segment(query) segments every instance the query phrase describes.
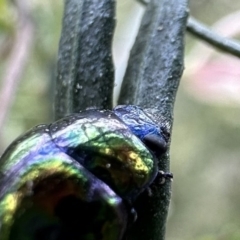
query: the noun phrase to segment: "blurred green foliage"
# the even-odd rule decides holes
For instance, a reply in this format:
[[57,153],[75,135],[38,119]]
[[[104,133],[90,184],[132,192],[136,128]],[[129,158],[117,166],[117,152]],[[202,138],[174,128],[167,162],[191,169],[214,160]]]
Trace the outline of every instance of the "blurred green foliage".
[[6,0],[0,0],[0,33],[6,32],[7,33],[13,31],[14,27],[14,20],[12,16],[13,16],[13,10],[10,2]]
[[[53,89],[53,83],[56,67],[58,44],[60,36],[63,7],[63,1],[45,1],[31,1],[31,15],[34,26],[34,42],[29,55],[27,66],[24,70],[23,76],[18,88],[15,98],[14,104],[10,110],[6,124],[2,130],[1,143],[1,151],[17,136],[24,132],[31,127],[38,124],[51,121]],[[5,74],[3,66],[7,64],[11,49],[14,40],[14,36],[9,29],[13,29],[17,24],[17,17],[16,6],[11,2],[1,0],[1,16],[7,16],[3,19],[8,19],[9,23],[7,29],[1,29],[0,39],[1,47],[1,53],[4,52],[4,48],[7,48],[4,54],[0,54],[1,60],[0,75],[1,73],[1,80]],[[11,41],[11,35],[13,40]]]
[[[171,150],[171,169],[174,174],[173,191],[172,200],[167,228],[167,240],[236,240],[240,239],[240,193],[239,189],[240,181],[240,146],[240,106],[232,106],[214,105],[201,102],[186,92],[185,87],[187,83],[183,81],[180,87],[175,106],[175,118]],[[14,104],[10,110],[6,124],[2,130],[1,145],[1,151],[16,137],[34,125],[51,121],[52,112],[53,84],[56,68],[57,55],[61,26],[61,20],[63,9],[63,1],[45,0],[31,0],[32,17],[35,28],[34,43],[25,71],[14,100]],[[0,55],[1,59],[0,72],[2,78],[4,74],[4,68],[8,59],[8,53],[11,49],[11,38],[14,34],[16,24],[15,5],[6,0],[0,0]],[[240,2],[232,0],[191,0],[190,5],[192,14],[206,23],[212,23],[223,16],[240,7]],[[128,0],[118,0],[118,27],[115,39],[115,59],[119,58],[118,54],[130,40],[127,36],[133,31],[129,26],[128,22],[135,17],[136,8],[141,9],[138,4]],[[193,38],[188,38],[187,47],[187,51],[194,43]]]

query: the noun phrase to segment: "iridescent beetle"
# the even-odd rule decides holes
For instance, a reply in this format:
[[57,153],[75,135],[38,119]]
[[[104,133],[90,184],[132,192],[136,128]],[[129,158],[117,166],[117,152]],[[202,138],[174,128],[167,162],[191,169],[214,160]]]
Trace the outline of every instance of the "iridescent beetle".
[[142,191],[149,187],[158,174],[158,169],[155,156],[166,151],[167,141],[166,137],[158,126],[141,108],[134,106],[118,106],[113,111],[103,110],[89,110],[66,117],[49,125],[41,125],[34,128],[13,142],[1,157],[0,162],[0,240],[7,240],[67,240],[118,240],[122,239],[127,228],[130,217],[131,207],[134,201]]

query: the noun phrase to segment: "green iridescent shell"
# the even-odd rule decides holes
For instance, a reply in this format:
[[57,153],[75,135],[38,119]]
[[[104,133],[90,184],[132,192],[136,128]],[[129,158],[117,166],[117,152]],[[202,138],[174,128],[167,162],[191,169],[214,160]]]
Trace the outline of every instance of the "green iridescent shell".
[[118,194],[125,199],[132,200],[153,181],[157,173],[156,161],[151,153],[139,138],[133,134],[125,124],[111,111],[88,111],[81,115],[77,114],[71,116],[56,122],[49,126],[53,141],[57,146],[75,159],[99,178],[105,182]]
[[26,135],[14,142],[1,158],[0,207],[0,217],[1,221],[0,234],[2,240],[12,240],[62,239],[102,239],[106,240],[115,239],[121,239],[125,230],[127,219],[127,213],[121,198],[114,193],[106,184],[97,178],[77,162],[65,153],[55,147],[48,133],[47,128],[44,126],[33,129]]
[[54,240],[66,239],[99,240],[121,240],[127,227],[130,213],[128,205],[133,203],[137,196],[152,183],[158,172],[155,156],[156,149],[162,147],[165,143],[158,127],[152,120],[145,116],[142,110],[133,106],[121,106],[112,111],[105,111],[91,110],[70,116],[48,125],[41,125],[34,128],[11,144],[0,160],[0,235],[2,240],[39,240],[49,239]]

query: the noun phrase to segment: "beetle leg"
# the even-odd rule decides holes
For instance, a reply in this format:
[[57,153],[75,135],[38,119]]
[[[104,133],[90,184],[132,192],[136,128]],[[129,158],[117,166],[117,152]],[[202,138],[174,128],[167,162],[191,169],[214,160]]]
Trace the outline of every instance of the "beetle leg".
[[160,185],[164,184],[166,181],[167,180],[168,180],[172,181],[173,179],[173,174],[169,172],[165,172],[160,170],[159,172],[158,170],[157,180]]

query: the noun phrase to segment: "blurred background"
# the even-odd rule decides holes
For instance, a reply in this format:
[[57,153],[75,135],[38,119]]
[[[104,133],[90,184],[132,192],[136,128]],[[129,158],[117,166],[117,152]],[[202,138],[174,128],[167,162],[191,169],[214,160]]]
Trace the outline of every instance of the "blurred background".
[[[174,174],[171,205],[167,229],[166,240],[240,240],[240,234],[240,123],[240,59],[229,55],[223,54],[204,44],[187,34],[186,39],[186,49],[185,70],[176,100],[174,125],[171,149],[171,170]],[[63,7],[63,1],[45,0],[17,0],[13,1],[5,0],[0,0],[0,128],[0,154],[18,136],[33,126],[42,123],[52,122],[53,83],[56,67],[58,45],[60,36]],[[116,68],[116,83],[115,94],[118,95],[120,81],[123,76],[129,52],[134,40],[141,17],[144,12],[144,7],[133,0],[118,0],[117,19],[117,26],[113,49]],[[240,1],[230,0],[190,0],[190,11],[193,16],[210,26],[218,33],[236,39],[240,39]],[[25,18],[29,14],[32,18]]]

